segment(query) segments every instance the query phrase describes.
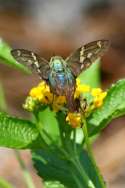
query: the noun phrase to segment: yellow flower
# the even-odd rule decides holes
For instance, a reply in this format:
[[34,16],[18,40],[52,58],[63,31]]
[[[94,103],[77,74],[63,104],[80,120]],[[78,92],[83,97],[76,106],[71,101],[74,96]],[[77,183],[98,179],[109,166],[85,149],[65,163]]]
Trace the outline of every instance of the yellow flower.
[[43,98],[41,100],[42,103],[45,104],[51,104],[53,100],[53,96],[54,97],[52,93],[46,91],[43,95]]
[[102,106],[104,98],[106,97],[107,93],[108,92],[104,92],[99,88],[95,88],[93,89],[92,89],[91,93],[94,98],[93,101],[94,108],[98,108],[98,107]]
[[53,102],[52,107],[55,112],[59,111],[64,105],[66,103],[66,99],[65,96],[55,96]]
[[36,87],[32,88],[29,95],[33,98],[34,98],[45,104],[50,104],[51,103],[53,99],[53,95],[50,91],[50,89],[48,85],[47,85],[45,81],[43,81]]
[[67,115],[66,120],[73,128],[79,127],[81,123],[81,114],[79,113],[73,113],[69,112]]
[[93,88],[91,91],[92,96],[95,96],[93,97],[100,95],[102,93],[102,89],[100,88]]
[[32,88],[29,95],[33,98],[38,100],[39,101],[44,104],[52,104],[52,106],[53,110],[57,112],[58,111],[61,109],[66,102],[66,100],[65,96],[57,96],[54,94],[50,92],[50,87],[45,83],[47,82],[43,81],[36,87]]
[[37,86],[41,88],[41,90],[45,90],[46,92],[50,92],[50,87],[45,83],[47,82],[43,81]]
[[80,94],[84,94],[85,93],[90,92],[90,86],[85,84],[81,84],[80,81],[81,80],[77,78],[76,81],[76,88],[74,96],[74,98],[79,98]]
[[32,88],[30,92],[30,96],[33,98],[35,98],[39,100],[41,100],[43,98],[43,94],[42,93],[41,88],[37,87],[33,88]]

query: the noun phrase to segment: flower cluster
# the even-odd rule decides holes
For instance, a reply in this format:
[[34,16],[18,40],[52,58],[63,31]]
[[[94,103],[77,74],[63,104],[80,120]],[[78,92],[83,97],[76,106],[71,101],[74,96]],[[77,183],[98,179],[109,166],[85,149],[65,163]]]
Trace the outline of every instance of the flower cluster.
[[[50,90],[50,87],[45,83],[47,82],[43,81],[36,87],[32,88],[29,94],[29,95],[33,100],[34,102],[34,100],[39,102],[40,104],[47,105],[51,105],[52,109],[56,112],[60,110],[61,110],[61,109],[64,105],[65,103],[66,105],[66,100],[65,96],[57,96],[53,94]],[[26,102],[24,106],[28,111],[29,109],[27,104],[26,106],[27,101]],[[34,110],[33,108],[32,110]]]
[[[107,93],[102,91],[100,88],[91,88],[89,85],[83,84],[82,85],[79,79],[76,79],[76,89],[74,95],[74,100],[77,99],[80,101],[80,106],[77,112],[71,112],[67,110],[66,120],[73,128],[81,126],[82,116],[84,115],[85,117],[91,112],[95,109],[99,107],[103,104],[103,101]],[[50,105],[52,109],[56,112],[57,112],[66,108],[66,97],[64,96],[57,96],[50,91],[50,87],[47,85],[45,81],[43,81],[36,87],[32,88],[26,101],[24,105],[24,108],[30,111],[33,111],[38,104],[41,105]],[[85,108],[84,110],[82,106],[85,104]],[[84,99],[86,99],[86,105],[84,100]],[[91,97],[91,100],[87,100],[90,99]]]
[[[81,126],[82,116],[84,115],[85,117],[89,115],[94,109],[101,107],[101,106],[103,103],[103,101],[107,94],[107,92],[103,92],[101,88],[91,88],[89,85],[83,84],[82,85],[79,79],[76,79],[76,88],[74,96],[74,98],[79,98],[80,100],[80,96],[83,95],[83,98],[82,97],[80,101],[81,103],[81,110],[80,114],[78,111],[78,113],[74,112],[74,113],[69,112],[67,115],[66,120],[73,128],[76,127],[77,127]],[[82,106],[82,101],[84,106],[85,101],[86,102],[88,102],[86,107],[85,108],[84,110]],[[91,97],[91,101],[89,104],[89,100]],[[86,101],[82,100],[84,99],[86,99]],[[87,97],[85,98],[84,97],[85,95]],[[84,111],[83,113],[82,108]]]

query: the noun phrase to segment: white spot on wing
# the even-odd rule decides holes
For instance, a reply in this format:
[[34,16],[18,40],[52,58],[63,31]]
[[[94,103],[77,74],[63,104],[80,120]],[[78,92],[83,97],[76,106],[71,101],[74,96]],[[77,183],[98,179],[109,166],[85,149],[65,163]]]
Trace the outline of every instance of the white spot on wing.
[[21,56],[21,51],[19,50],[17,50],[17,56]]
[[32,52],[31,54],[35,62],[37,60],[36,55]]
[[80,56],[80,63],[83,63],[85,59],[85,57],[84,56]]
[[84,55],[85,47],[83,46],[80,51],[80,56],[83,56]]
[[84,64],[81,65],[81,71],[84,67]]
[[88,53],[87,58],[91,58],[93,54],[92,53]]
[[101,48],[102,48],[102,46],[101,41],[98,41],[97,44],[98,47]]
[[82,64],[85,59],[84,55],[85,47],[83,46],[80,51],[80,64],[81,62]]
[[39,64],[38,61],[35,61],[34,64],[35,64],[37,68],[39,68]]

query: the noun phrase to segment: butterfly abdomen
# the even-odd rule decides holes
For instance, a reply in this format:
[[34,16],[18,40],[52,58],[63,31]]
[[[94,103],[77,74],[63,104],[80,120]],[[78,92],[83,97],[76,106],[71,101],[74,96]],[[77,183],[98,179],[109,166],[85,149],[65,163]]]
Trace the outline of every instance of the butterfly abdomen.
[[66,96],[66,93],[68,93],[70,88],[73,87],[74,87],[74,82],[75,84],[74,79],[75,79],[72,73],[68,67],[65,61],[60,57],[56,56],[57,57],[53,57],[50,62],[51,71],[49,75],[49,79],[50,87],[51,87],[53,92],[58,95],[62,95]]
[[51,73],[49,75],[49,81],[51,88],[55,89],[56,94],[61,95],[65,95],[66,91],[70,89],[69,88],[72,86],[70,85],[74,85],[74,78],[72,74],[71,73],[59,72],[58,73],[56,72],[51,71]]

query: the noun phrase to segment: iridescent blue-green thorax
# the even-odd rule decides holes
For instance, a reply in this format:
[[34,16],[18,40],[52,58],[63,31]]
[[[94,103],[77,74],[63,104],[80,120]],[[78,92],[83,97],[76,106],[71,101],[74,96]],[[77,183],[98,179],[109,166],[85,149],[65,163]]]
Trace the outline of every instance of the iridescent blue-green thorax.
[[49,64],[50,66],[51,72],[50,70],[49,78],[49,82],[51,87],[54,93],[55,92],[58,96],[58,94],[61,95],[66,95],[66,92],[68,92],[70,88],[70,87],[74,87],[75,79],[70,69],[67,64],[64,59],[58,56],[54,56],[56,57],[52,57]]

